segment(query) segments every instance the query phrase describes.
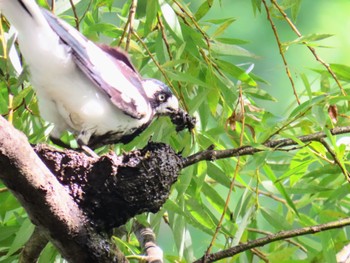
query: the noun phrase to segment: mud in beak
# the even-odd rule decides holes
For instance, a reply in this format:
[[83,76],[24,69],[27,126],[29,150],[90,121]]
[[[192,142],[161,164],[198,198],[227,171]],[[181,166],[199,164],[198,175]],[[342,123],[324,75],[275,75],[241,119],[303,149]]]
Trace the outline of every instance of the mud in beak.
[[172,123],[176,125],[176,131],[179,132],[187,128],[190,133],[194,128],[196,123],[196,118],[189,115],[187,112],[180,108],[177,109],[179,110],[176,110],[169,114],[169,115],[171,119]]

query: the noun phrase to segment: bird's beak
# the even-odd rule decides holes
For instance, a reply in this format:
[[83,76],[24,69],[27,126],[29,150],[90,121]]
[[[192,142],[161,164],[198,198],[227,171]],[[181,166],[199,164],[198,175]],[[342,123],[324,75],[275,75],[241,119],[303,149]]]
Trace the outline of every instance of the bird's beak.
[[160,115],[168,115],[173,114],[179,111],[179,103],[176,97],[174,96],[170,96],[167,101],[159,106],[157,109],[157,114]]
[[166,104],[166,108],[165,109],[167,114],[177,112],[179,109],[179,103],[176,97],[175,96],[171,96],[168,100]]

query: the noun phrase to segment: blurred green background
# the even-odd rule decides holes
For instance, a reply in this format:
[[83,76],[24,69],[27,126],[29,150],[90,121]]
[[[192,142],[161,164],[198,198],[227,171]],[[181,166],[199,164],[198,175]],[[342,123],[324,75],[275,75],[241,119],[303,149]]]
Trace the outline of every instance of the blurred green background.
[[[277,48],[277,44],[270,25],[266,17],[266,13],[262,6],[262,12],[254,14],[250,0],[223,0],[221,1],[214,1],[214,6],[211,10],[201,21],[212,19],[219,17],[235,18],[237,20],[225,31],[224,36],[231,37],[248,41],[243,47],[256,54],[258,58],[252,61],[251,58],[237,58],[235,63],[253,62],[255,65],[253,72],[269,82],[269,84],[259,84],[264,89],[277,99],[277,103],[260,101],[261,106],[277,115],[285,115],[290,107],[290,103],[295,101],[290,83],[287,77],[282,60]],[[304,35],[313,33],[332,34],[333,36],[318,43],[326,48],[317,48],[318,55],[327,63],[338,63],[348,65],[350,60],[350,20],[349,16],[350,6],[350,1],[346,0],[320,0],[316,1],[312,0],[302,0],[299,14],[295,23],[300,32]],[[305,46],[299,45],[294,45],[287,50],[286,57],[298,91],[303,91],[304,87],[299,75],[302,72],[306,73],[311,81],[315,80],[319,75],[312,72],[311,68],[322,68]],[[277,19],[274,19],[281,41],[284,42],[293,40],[297,38],[295,34],[285,22]],[[202,1],[189,1],[191,10],[195,12]],[[313,85],[320,85],[316,81]]]

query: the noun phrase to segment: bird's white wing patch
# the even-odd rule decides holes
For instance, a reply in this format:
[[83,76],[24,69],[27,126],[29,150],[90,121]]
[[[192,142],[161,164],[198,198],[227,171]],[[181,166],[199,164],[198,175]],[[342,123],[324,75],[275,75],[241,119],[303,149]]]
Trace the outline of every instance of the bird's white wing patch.
[[110,98],[113,104],[115,105],[126,114],[137,119],[148,118],[151,113],[151,109],[147,97],[143,88],[141,79],[137,72],[122,61],[114,57],[86,38],[78,31],[64,21],[60,20],[49,12],[43,9],[43,13],[49,24],[52,28],[59,36],[63,42],[71,48],[72,55],[77,65],[82,71],[95,85],[99,89],[105,92]]

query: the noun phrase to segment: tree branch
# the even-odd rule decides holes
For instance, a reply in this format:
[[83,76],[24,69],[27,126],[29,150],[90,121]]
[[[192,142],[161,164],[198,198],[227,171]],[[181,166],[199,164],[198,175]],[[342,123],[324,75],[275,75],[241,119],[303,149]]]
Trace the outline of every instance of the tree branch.
[[[258,152],[264,151],[267,148],[278,150],[289,146],[298,145],[298,142],[291,139],[280,139],[278,140],[270,140],[263,144],[261,148],[248,145],[232,149],[220,150],[216,150],[210,149],[199,152],[187,157],[183,161],[183,166],[186,167],[205,160],[210,161],[214,160],[227,158],[231,157],[247,155],[252,155]],[[319,141],[323,138],[327,137],[326,133],[322,132],[318,132],[313,134],[297,137],[299,141],[304,143],[314,141]],[[346,126],[342,127],[337,127],[330,130],[331,134],[334,135],[342,134],[350,132],[350,126]]]
[[48,239],[42,234],[40,230],[36,227],[33,233],[30,238],[27,242],[21,253],[19,262],[22,263],[36,263],[39,256],[41,252],[47,244],[48,243]]
[[53,175],[37,156],[29,144],[26,137],[7,122],[4,118],[0,117],[0,178],[3,182],[19,201],[26,210],[31,220],[39,229],[58,249],[62,255],[70,262],[126,262],[124,255],[110,242],[108,238],[97,233],[91,228],[87,218],[64,187],[56,179]]
[[275,241],[281,240],[293,237],[316,233],[332,229],[339,228],[350,225],[350,218],[346,218],[341,220],[331,222],[324,224],[291,230],[278,232],[278,233],[270,235],[251,241],[233,247],[219,252],[208,255],[205,259],[203,258],[197,260],[193,263],[209,262],[213,262],[225,258],[231,257],[235,255],[245,251],[253,248],[258,247],[271,243]]
[[146,255],[145,259],[150,263],[163,263],[163,252],[159,246],[157,246],[155,239],[156,239],[155,235],[152,229],[148,227],[143,226],[143,225],[136,221],[134,224],[134,232],[137,238],[142,249],[146,254]]

